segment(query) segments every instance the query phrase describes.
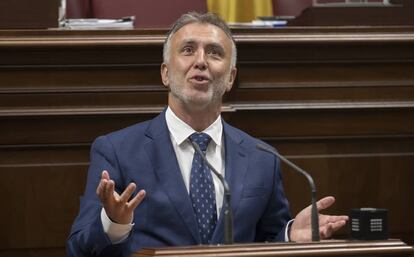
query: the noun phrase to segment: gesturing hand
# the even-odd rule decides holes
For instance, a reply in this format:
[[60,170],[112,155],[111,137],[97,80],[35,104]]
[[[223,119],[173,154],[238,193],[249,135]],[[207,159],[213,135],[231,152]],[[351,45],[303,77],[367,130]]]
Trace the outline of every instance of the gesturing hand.
[[130,199],[132,195],[136,188],[135,183],[130,183],[120,196],[114,189],[115,187],[115,182],[110,179],[108,172],[105,169],[102,173],[100,182],[97,188],[96,192],[102,203],[108,217],[114,222],[120,224],[128,224],[132,222],[133,218],[134,209],[139,205],[144,198],[146,193],[144,190],[140,190],[132,199]]
[[[297,242],[306,242],[311,241],[311,205],[304,209],[296,216],[291,228],[290,235],[290,240]],[[335,216],[319,214],[319,228],[321,240],[330,237],[336,231],[345,225],[349,217],[344,215],[339,216]],[[331,196],[323,198],[316,203],[317,207],[318,213],[323,210],[331,206],[335,202],[335,198]]]

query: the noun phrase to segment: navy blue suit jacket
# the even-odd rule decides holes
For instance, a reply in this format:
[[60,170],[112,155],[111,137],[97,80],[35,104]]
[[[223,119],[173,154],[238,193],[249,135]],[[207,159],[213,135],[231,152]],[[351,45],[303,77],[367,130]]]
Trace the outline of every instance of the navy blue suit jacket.
[[[85,192],[80,201],[80,212],[73,225],[67,244],[67,252],[69,256],[128,256],[143,247],[194,245],[200,243],[194,211],[177,162],[166,123],[165,111],[152,120],[140,123],[96,139],[91,148],[91,160]],[[284,241],[284,229],[290,217],[288,205],[283,189],[278,159],[266,152],[257,149],[256,144],[260,141],[229,125],[223,121],[225,144],[225,176],[231,189],[234,220],[234,242]],[[108,170],[110,176],[115,182],[117,192],[122,192],[130,182],[136,182],[137,190],[146,189],[147,195],[134,212],[134,227],[130,235],[124,242],[112,245],[109,239],[103,230],[100,217],[101,205],[96,193],[102,170]],[[221,212],[212,240],[212,244],[223,243],[224,216]]]

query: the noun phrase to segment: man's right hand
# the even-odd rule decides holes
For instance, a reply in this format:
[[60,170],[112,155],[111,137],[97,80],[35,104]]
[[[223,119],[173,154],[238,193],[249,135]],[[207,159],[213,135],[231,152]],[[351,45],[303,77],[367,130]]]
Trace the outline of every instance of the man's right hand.
[[146,193],[145,190],[141,190],[131,199],[130,199],[136,188],[135,183],[130,183],[120,196],[115,190],[115,182],[110,179],[108,172],[105,169],[102,173],[100,182],[97,188],[96,192],[102,203],[106,213],[111,220],[116,223],[121,224],[128,224],[132,223],[133,219],[133,214],[135,209],[141,202],[144,198]]

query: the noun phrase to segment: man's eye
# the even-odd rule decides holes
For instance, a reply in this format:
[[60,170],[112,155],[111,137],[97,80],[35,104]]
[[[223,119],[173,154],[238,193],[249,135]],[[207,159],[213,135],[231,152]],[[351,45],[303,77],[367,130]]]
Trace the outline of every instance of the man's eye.
[[190,47],[184,47],[182,51],[184,53],[188,54],[193,53],[193,49]]
[[209,55],[219,57],[222,55],[221,52],[216,49],[209,49],[207,52]]

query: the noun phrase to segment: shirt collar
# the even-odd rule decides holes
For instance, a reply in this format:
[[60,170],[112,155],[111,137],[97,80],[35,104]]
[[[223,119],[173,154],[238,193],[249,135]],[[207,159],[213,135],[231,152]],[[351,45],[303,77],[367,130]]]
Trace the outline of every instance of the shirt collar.
[[[196,131],[178,117],[175,114],[172,110],[168,107],[165,114],[167,126],[172,137],[179,146],[192,134],[196,132]],[[216,145],[220,146],[222,142],[222,134],[223,128],[220,114],[219,117],[207,128],[201,132],[208,134],[215,143]]]

